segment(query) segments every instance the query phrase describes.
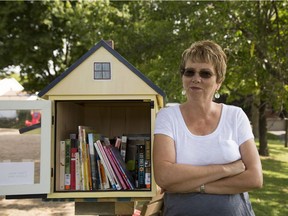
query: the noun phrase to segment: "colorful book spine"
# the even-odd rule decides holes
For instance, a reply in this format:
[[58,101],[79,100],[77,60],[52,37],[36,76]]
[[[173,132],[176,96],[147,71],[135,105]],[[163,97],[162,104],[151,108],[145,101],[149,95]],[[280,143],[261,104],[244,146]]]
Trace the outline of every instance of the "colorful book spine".
[[[112,151],[112,146],[107,146],[107,150],[109,153],[111,157],[114,164],[114,166],[117,171],[116,173],[118,178],[120,179],[122,185],[124,190],[128,190],[132,188],[130,185],[129,180],[128,180],[126,175],[121,167],[121,166],[118,160],[115,156],[113,152]],[[122,160],[121,156],[120,155],[120,160]]]
[[79,126],[79,146],[80,150],[79,150],[81,157],[80,156],[81,166],[81,170],[82,180],[81,178],[82,186],[83,190],[89,190],[89,185],[88,172],[87,149],[86,142],[86,138],[85,127],[83,126]]
[[150,189],[151,187],[151,144],[150,139],[146,139],[145,142],[145,182],[146,188]]
[[60,166],[59,167],[59,186],[60,190],[65,190],[65,141],[63,140],[64,141],[60,141],[60,147],[59,158],[59,162]]
[[123,177],[120,173],[116,163],[112,155],[110,154],[112,154],[109,149],[108,146],[103,146],[104,148],[104,150],[109,160],[109,164],[110,163],[112,168],[115,175],[115,178],[118,185],[120,185],[122,186],[118,189],[120,190],[121,188],[125,190],[128,188],[126,184],[123,179]]
[[88,136],[89,149],[90,163],[91,170],[92,188],[93,190],[97,190],[98,187],[97,178],[99,178],[97,174],[98,173],[98,169],[96,159],[95,149],[94,145],[94,141],[96,141],[96,136],[98,136],[92,133],[89,133]]
[[75,165],[76,163],[75,170],[75,190],[82,190],[81,177],[81,168],[79,152],[76,152],[75,155]]
[[111,145],[110,149],[116,160],[115,160],[117,163],[121,171],[125,178],[124,178],[129,186],[130,189],[135,189],[135,186],[133,177],[131,173],[127,168],[125,163],[122,159],[121,155],[118,150],[118,149],[112,146]]
[[116,137],[115,144],[114,146],[118,149],[120,149],[121,145],[121,141],[122,139],[118,137]]
[[[101,152],[104,163],[106,168],[105,167],[105,171],[106,171],[111,184],[113,188],[113,189],[120,190],[122,189],[121,185],[120,185],[118,180],[112,168],[109,160],[107,155],[106,154],[103,146],[101,142],[98,142],[98,146]],[[107,144],[109,144],[109,139],[107,142],[107,139],[104,139]]]
[[92,175],[91,164],[90,159],[89,148],[89,144],[86,144],[87,158],[86,157],[87,161],[87,169],[88,177],[87,175],[88,181],[88,187],[90,191],[93,190],[92,183]]
[[101,177],[101,189],[109,189],[110,187],[110,186],[107,174],[106,173],[103,163],[100,159],[99,162],[99,169]]
[[138,188],[144,188],[146,187],[145,182],[145,145],[140,144],[138,145],[137,146],[137,174],[137,180],[136,178]]
[[99,156],[96,150],[95,152],[96,163],[97,167],[96,165],[97,170],[96,174],[97,180],[96,178],[97,182],[97,189],[103,189],[101,174],[100,165],[101,167],[101,161]]
[[96,150],[100,158],[101,162],[101,164],[103,164],[106,175],[107,175],[113,189],[117,189],[116,184],[116,183],[112,177],[110,172],[108,168],[108,164],[106,160],[104,158],[104,154],[102,152],[102,144],[100,140],[97,140],[94,144]]
[[77,144],[77,140],[75,139],[71,139],[71,154],[70,171],[70,186],[71,184],[70,189],[72,190],[76,190],[76,155],[75,157],[76,152],[78,152]]
[[126,161],[126,157],[127,143],[127,136],[122,136],[121,139],[120,153],[122,158],[124,162]]
[[71,182],[71,178],[70,167],[71,157],[70,153],[71,149],[71,143],[70,139],[66,139],[65,142],[65,190],[70,190]]

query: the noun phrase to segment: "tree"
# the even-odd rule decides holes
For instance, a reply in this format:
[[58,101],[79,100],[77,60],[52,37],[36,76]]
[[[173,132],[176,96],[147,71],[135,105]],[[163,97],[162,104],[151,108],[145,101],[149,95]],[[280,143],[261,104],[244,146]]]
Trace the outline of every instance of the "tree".
[[[26,1],[24,2],[0,2],[0,14],[2,18],[0,22],[1,33],[0,38],[0,54],[2,58],[0,60],[0,68],[5,68],[12,65],[19,65],[21,69],[20,74],[23,86],[28,92],[33,93],[38,91],[47,85],[94,45],[97,41],[110,37],[113,27],[109,18],[110,14],[115,14],[115,17],[122,13],[110,6],[108,1],[95,1],[91,2],[85,1],[80,1],[74,2],[57,0],[50,2],[45,1],[41,2]],[[6,72],[2,70],[1,74],[5,76]]]
[[[7,72],[2,69],[12,65],[19,65],[21,69],[20,73],[24,87],[30,92],[35,92],[40,90],[60,74],[101,39],[114,39],[116,50],[126,58],[137,68],[167,93],[167,102],[182,102],[185,98],[181,95],[182,87],[178,70],[181,54],[191,43],[197,40],[206,39],[214,40],[224,47],[229,58],[227,75],[221,91],[229,103],[238,103],[249,115],[250,119],[259,119],[260,154],[267,155],[268,151],[266,133],[266,117],[263,113],[269,108],[275,110],[287,110],[288,106],[287,63],[286,58],[288,38],[288,14],[286,10],[287,2],[273,1],[198,1],[177,2],[149,1],[62,1],[58,0],[39,2],[0,2],[0,33],[0,69],[0,75],[5,76]],[[253,120],[254,131],[256,124]]]
[[[259,117],[259,141],[260,145],[259,152],[262,155],[269,155],[266,133],[267,135],[266,112],[268,107],[281,112],[287,108],[287,86],[288,82],[287,77],[287,63],[284,62],[287,43],[287,13],[285,9],[285,3],[281,2],[253,1],[255,2],[243,3],[239,4],[231,3],[234,13],[230,13],[234,25],[229,28],[242,38],[238,40],[241,44],[239,51],[246,54],[241,69],[247,69],[246,73],[243,71],[239,74],[242,81],[245,85],[242,86],[243,90],[240,91],[243,96],[248,96],[250,90],[253,96],[253,103],[258,107]],[[245,67],[247,64],[250,68]]]

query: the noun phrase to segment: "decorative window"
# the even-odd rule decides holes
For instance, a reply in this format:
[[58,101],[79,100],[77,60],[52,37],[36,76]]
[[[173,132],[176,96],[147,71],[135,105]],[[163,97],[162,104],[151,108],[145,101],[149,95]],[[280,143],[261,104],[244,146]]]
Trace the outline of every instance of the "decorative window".
[[110,62],[95,62],[94,65],[94,80],[110,80],[111,78],[111,69]]

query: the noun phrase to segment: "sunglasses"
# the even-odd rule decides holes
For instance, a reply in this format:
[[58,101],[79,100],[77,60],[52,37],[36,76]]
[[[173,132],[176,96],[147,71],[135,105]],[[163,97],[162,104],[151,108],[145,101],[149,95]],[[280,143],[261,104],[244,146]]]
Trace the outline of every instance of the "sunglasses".
[[[199,72],[199,76],[204,79],[208,79],[212,77],[215,74],[208,70],[202,70]],[[182,72],[183,75],[187,77],[191,77],[195,76],[196,73],[195,70],[191,69],[184,69]]]

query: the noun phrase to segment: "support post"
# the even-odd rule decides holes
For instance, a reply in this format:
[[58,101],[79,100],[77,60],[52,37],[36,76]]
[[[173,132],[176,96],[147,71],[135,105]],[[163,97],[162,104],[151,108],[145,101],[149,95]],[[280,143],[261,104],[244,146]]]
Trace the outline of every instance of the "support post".
[[134,211],[134,202],[75,202],[75,215],[97,215],[102,216],[107,215],[105,216],[120,215],[132,215]]

